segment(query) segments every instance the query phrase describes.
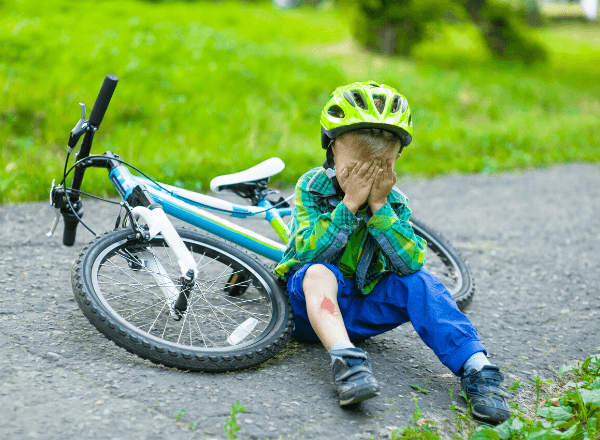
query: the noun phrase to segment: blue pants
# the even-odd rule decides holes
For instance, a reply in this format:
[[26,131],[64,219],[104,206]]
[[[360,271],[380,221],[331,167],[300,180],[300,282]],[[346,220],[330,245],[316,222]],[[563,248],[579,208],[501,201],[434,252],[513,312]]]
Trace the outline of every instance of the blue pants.
[[316,262],[305,264],[290,276],[287,283],[287,288],[295,318],[295,325],[292,335],[298,339],[315,341],[319,339],[310,324],[306,309],[306,302],[302,285],[305,272],[313,264],[323,264],[333,272],[338,282],[338,303],[350,340],[365,339],[391,330],[404,323],[410,321],[416,331],[427,346],[431,348],[443,364],[456,375],[469,357],[479,351],[487,352],[481,342],[475,329],[469,319],[459,309],[448,291],[435,276],[423,269],[409,276],[402,276],[392,273],[381,279],[369,295],[363,295],[355,287],[355,280],[344,279],[339,269],[331,263]]

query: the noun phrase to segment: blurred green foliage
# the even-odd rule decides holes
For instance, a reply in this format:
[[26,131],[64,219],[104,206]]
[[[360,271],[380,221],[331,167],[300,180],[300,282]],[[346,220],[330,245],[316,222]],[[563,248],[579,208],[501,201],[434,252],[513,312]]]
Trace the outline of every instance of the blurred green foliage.
[[[157,3],[131,0],[78,1],[46,0],[43,5],[25,0],[3,0],[0,9],[0,203],[46,200],[51,179],[61,179],[69,132],[79,117],[78,101],[87,103],[89,112],[105,75],[112,72],[121,78],[96,139],[93,152],[114,151],[160,181],[207,192],[210,180],[220,174],[237,172],[275,155],[283,159],[287,168],[273,179],[274,187],[291,187],[306,170],[322,164],[325,157],[319,141],[319,114],[331,91],[341,84],[371,79],[394,86],[409,98],[415,127],[414,140],[398,162],[395,171],[428,176],[451,172],[490,172],[570,161],[597,161],[600,157],[600,86],[598,79],[600,27],[581,23],[544,27],[534,31],[550,53],[548,65],[533,67],[494,60],[477,28],[467,21],[428,23],[414,59],[381,56],[356,47],[350,38],[347,9],[316,10],[312,7],[282,10],[265,3],[215,2],[210,1]],[[89,170],[82,190],[103,194],[116,194],[102,170]]]
[[536,0],[499,0],[508,4],[514,12],[515,11],[528,24],[532,26],[539,26],[545,24],[545,18],[541,12],[540,3]]
[[494,56],[508,60],[517,60],[529,64],[545,61],[547,57],[544,48],[528,34],[517,14],[511,9],[510,5],[493,0],[455,0],[462,5],[481,31],[483,37]]
[[413,49],[426,38],[426,23],[444,20],[461,20],[470,19],[477,25],[493,55],[499,58],[532,63],[546,60],[546,55],[542,46],[528,35],[523,16],[535,22],[535,11],[539,11],[527,3],[516,4],[494,0],[342,0],[344,4],[354,10],[352,32],[355,38],[367,48],[386,54],[398,54],[406,56],[414,54]]
[[341,0],[345,7],[353,9],[352,33],[356,40],[364,46],[377,52],[389,55],[398,54],[409,57],[413,48],[426,38],[425,28],[428,22],[439,21],[445,15],[455,16],[456,13],[463,15],[456,2],[444,0]]

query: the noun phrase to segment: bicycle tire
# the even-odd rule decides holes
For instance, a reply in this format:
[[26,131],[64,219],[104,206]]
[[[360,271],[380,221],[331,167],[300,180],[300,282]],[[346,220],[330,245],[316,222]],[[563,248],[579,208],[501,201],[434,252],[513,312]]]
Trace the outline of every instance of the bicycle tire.
[[462,311],[467,307],[472,300],[475,292],[475,285],[473,277],[465,261],[455,249],[440,234],[424,224],[422,222],[411,217],[411,220],[415,233],[427,241],[427,256],[424,268],[438,277],[450,292],[458,307]]
[[[165,329],[159,338],[153,324],[145,330],[147,323],[140,328],[131,314],[125,320],[123,311],[117,312],[113,306],[118,303],[129,301],[133,306],[144,307],[136,303],[142,302],[138,297],[141,292],[155,301],[161,296],[160,289],[170,283],[161,284],[155,282],[156,286],[120,282],[113,273],[131,275],[128,271],[147,278],[153,274],[132,257],[139,254],[141,248],[148,249],[147,245],[135,239],[131,229],[120,229],[108,232],[98,237],[82,250],[72,269],[72,286],[76,301],[86,317],[99,331],[118,346],[140,357],[166,366],[185,370],[212,372],[234,371],[257,365],[271,358],[287,344],[293,327],[293,315],[288,296],[278,281],[257,258],[219,239],[186,228],[176,228],[187,247],[194,252],[202,250],[214,260],[201,267],[196,278],[197,304],[202,296],[213,295],[216,301],[226,302],[224,306],[202,307],[209,310],[196,315],[192,307],[194,291],[190,297],[189,319],[188,323],[190,346],[165,338],[175,333],[166,331],[170,316],[164,317]],[[214,344],[203,331],[196,318],[211,311],[225,321],[223,309],[235,317],[241,313],[241,301],[252,302],[249,306],[256,308],[258,301],[247,295],[263,295],[272,307],[268,322],[258,335],[251,333],[253,339],[235,345],[219,347],[207,346],[205,338]],[[250,279],[253,293],[246,292],[237,298],[211,290],[218,277],[207,290],[200,289],[200,280],[204,271],[211,276],[206,267],[216,261],[231,264],[230,268],[243,270],[246,280]],[[159,235],[150,241],[150,250],[154,256],[159,250],[159,245],[168,252],[164,239]],[[192,345],[198,338],[192,334],[192,329],[203,336],[205,347]],[[127,263],[127,268],[116,265],[118,269],[113,271],[113,257],[116,262],[120,258]],[[256,321],[263,321],[259,312],[246,312]],[[108,294],[120,286],[118,291],[126,291],[123,295]],[[209,320],[201,325],[206,329],[216,322]],[[163,305],[155,320],[163,320]],[[104,281],[102,276],[113,277],[114,282]],[[197,332],[192,321],[192,313],[197,325]],[[183,321],[180,339],[185,328],[185,319]],[[222,332],[227,333],[225,326],[221,321]],[[168,269],[174,271],[179,269],[176,265]]]

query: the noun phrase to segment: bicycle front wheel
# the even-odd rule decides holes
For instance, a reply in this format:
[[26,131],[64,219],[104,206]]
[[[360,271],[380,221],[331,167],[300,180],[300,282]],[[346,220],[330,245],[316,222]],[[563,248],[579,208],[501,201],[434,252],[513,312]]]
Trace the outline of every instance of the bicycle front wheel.
[[462,312],[472,300],[475,290],[475,286],[473,278],[469,269],[465,262],[458,253],[441,235],[419,221],[411,217],[411,219],[415,233],[427,241],[427,255],[424,267],[441,281],[448,290],[457,304],[458,307]]
[[117,345],[145,359],[171,367],[199,371],[233,371],[259,364],[272,357],[285,346],[290,337],[293,324],[293,315],[288,298],[273,275],[256,258],[221,240],[187,229],[177,227],[177,231],[197,263],[198,274],[192,289],[188,291],[187,308],[182,314],[173,313],[172,300],[182,287],[180,270],[172,250],[160,235],[146,243],[135,239],[131,229],[122,229],[109,232],[97,238],[82,251],[72,270],[72,284],[76,300],[88,320],[102,333]]

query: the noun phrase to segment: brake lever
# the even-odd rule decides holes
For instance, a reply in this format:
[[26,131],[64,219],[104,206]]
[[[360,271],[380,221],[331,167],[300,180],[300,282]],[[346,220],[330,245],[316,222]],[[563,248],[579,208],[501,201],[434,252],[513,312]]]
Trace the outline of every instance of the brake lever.
[[53,179],[50,192],[50,207],[55,210],[55,218],[49,232],[45,235],[49,238],[53,235],[58,225],[60,218],[60,208],[56,202],[55,197],[55,189],[57,188],[55,184],[55,179]]
[[49,232],[45,235],[49,238],[53,235],[59,223],[60,217],[60,208],[55,208],[55,212],[56,212],[54,221]]
[[75,126],[71,131],[68,143],[68,153],[71,153],[75,147],[81,135],[87,131],[89,127],[89,122],[85,121],[86,111],[86,106],[82,103],[78,103],[81,107],[81,118]]

